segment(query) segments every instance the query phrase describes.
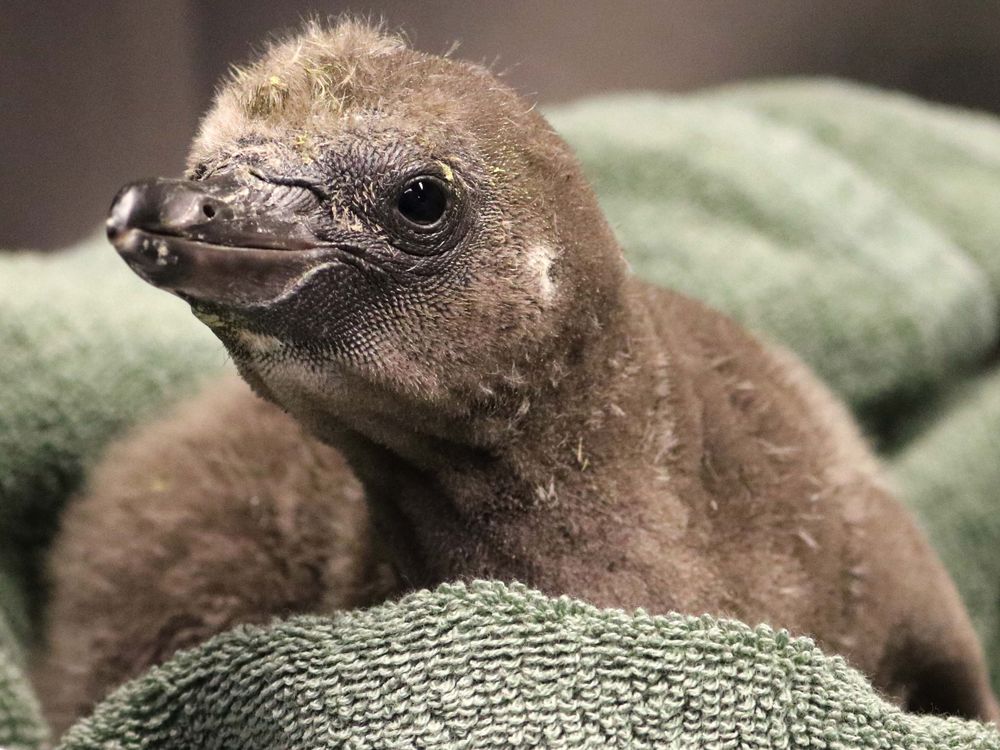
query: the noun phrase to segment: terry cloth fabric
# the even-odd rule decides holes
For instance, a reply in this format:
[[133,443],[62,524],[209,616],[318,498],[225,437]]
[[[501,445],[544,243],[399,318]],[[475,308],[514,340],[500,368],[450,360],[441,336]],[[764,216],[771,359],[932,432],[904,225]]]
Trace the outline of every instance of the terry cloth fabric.
[[273,750],[427,748],[482,750],[490,748],[602,749],[809,748],[963,748],[1000,748],[1000,733],[976,722],[907,715],[878,698],[862,676],[837,657],[825,656],[808,640],[727,620],[605,611],[565,598],[551,600],[520,586],[480,582],[469,586],[447,585],[382,606],[329,618],[298,618],[266,628],[241,627],[177,657],[120,690],[89,719],[73,727],[62,742],[63,750],[188,750],[193,747]]
[[[639,275],[704,300],[793,349],[858,410],[884,410],[950,378],[981,360],[997,337],[997,302],[987,275],[947,227],[918,212],[877,176],[801,128],[717,96],[667,98],[655,95],[620,95],[584,101],[549,113],[550,120],[578,152],[596,186],[608,216]],[[933,172],[909,176],[908,194],[937,194]],[[881,120],[868,126],[867,137],[888,144],[898,135]],[[1000,171],[994,171],[991,182],[979,175],[993,199],[1000,200]],[[1000,150],[1000,127],[992,122],[981,128]],[[842,86],[843,97],[867,98],[853,87]],[[925,105],[911,101],[911,110],[933,112]]]
[[31,693],[21,665],[15,662],[10,652],[4,649],[4,637],[0,633],[0,748],[7,750],[37,750],[45,745],[48,737],[35,696]]
[[[637,273],[706,300],[802,354],[881,436],[906,436],[892,467],[969,603],[1000,682],[1000,529],[996,518],[1000,387],[993,357],[998,342],[996,233],[988,228],[1000,189],[1000,174],[982,154],[1000,142],[996,121],[839,83],[760,85],[681,97],[634,95],[581,102],[549,114],[579,152]],[[795,747],[800,735],[826,747],[995,747],[996,737],[972,725],[903,716],[877,701],[856,675],[798,642],[709,620],[631,618],[543,600],[522,590],[449,588],[364,613],[234,632],[144,678],[114,699],[73,736],[74,746],[136,747],[136,727],[165,743],[169,726],[254,741],[280,731],[307,743],[346,717],[376,715],[371,726],[456,740],[427,746],[460,748],[473,716],[491,716],[492,728],[511,727],[505,747],[530,746],[532,726],[561,748],[592,726],[658,727],[703,739],[723,724],[753,747]],[[0,747],[36,748],[45,734],[21,672],[21,646],[29,637],[38,592],[35,562],[52,533],[61,505],[111,436],[153,413],[226,363],[221,347],[180,302],[136,280],[102,240],[58,256],[0,256],[0,683]],[[604,651],[616,666],[633,659],[646,670],[654,640],[682,671],[682,680],[648,689],[650,702],[661,691],[674,702],[627,704],[629,667],[621,666],[613,683],[585,679],[584,663],[547,640],[504,661],[504,689],[468,704],[464,694],[485,675],[443,657],[464,632],[451,612],[477,613],[473,622],[495,640],[536,627],[571,628],[579,637],[623,627],[619,650]],[[388,663],[399,667],[367,698],[355,682],[331,685],[303,660],[314,657],[356,680]],[[620,701],[612,718],[573,711],[572,701]],[[216,707],[186,698],[210,694],[216,684],[240,688]],[[328,648],[368,642],[349,665]],[[794,681],[799,668],[787,649],[811,655],[802,663],[815,682]],[[550,678],[568,690],[530,701]],[[416,698],[433,708],[414,726]],[[666,706],[666,717],[646,715],[648,705]],[[708,695],[720,696],[718,709],[703,708]],[[511,718],[496,718],[502,696]],[[399,623],[415,623],[410,637]]]
[[800,130],[853,161],[915,211],[944,230],[985,272],[995,294],[1000,292],[1000,253],[997,249],[1000,226],[998,175],[1000,171],[1000,134],[995,117],[926,103],[902,94],[885,92],[831,80],[784,80],[736,87],[719,91],[720,98]]
[[893,460],[891,466],[902,494],[922,521],[935,547],[958,584],[991,662],[994,687],[1000,694],[1000,370],[994,369],[960,388],[929,414],[915,416],[911,429],[915,435]]
[[29,686],[24,670],[26,653],[23,644],[28,630],[27,609],[21,597],[20,588],[4,570],[0,567],[0,748],[7,750],[39,750],[48,738],[38,703]]

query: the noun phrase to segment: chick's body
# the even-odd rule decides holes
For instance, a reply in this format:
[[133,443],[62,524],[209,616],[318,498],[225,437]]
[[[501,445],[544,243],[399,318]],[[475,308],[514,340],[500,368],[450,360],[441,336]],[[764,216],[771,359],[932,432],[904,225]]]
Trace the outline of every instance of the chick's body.
[[51,594],[43,643],[36,657],[34,676],[39,696],[56,736],[117,686],[175,653],[240,623],[263,623],[292,614],[330,612],[380,601],[397,585],[372,536],[361,489],[336,451],[303,434],[290,418],[257,397],[238,379],[229,375],[152,423],[132,431],[112,445],[82,492],[70,502],[49,562]]
[[[847,659],[907,707],[985,718],[997,716],[979,644],[953,585],[919,530],[889,489],[847,412],[793,356],[763,344],[720,313],[674,292],[649,286],[628,275],[622,253],[573,154],[533,108],[483,68],[413,51],[397,38],[349,22],[329,29],[315,27],[271,49],[222,88],[191,151],[191,180],[135,184],[119,195],[108,230],[118,250],[144,279],[184,297],[225,344],[244,379],[262,396],[290,414],[266,440],[303,467],[326,455],[325,480],[288,488],[286,512],[314,518],[301,542],[278,536],[268,557],[253,557],[261,535],[240,514],[216,526],[219,541],[202,561],[188,552],[175,558],[185,583],[146,624],[153,632],[179,612],[210,611],[184,602],[183,590],[242,581],[218,626],[271,611],[356,605],[365,598],[338,597],[333,580],[309,579],[312,594],[262,603],[250,580],[292,571],[288,561],[366,553],[367,546],[329,528],[355,485],[328,446],[338,448],[360,484],[372,522],[405,588],[480,577],[522,581],[549,594],[568,594],[604,606],[725,615],[806,634]],[[196,538],[203,523],[140,523],[142,500],[130,502],[126,514],[154,551],[174,537]],[[56,558],[64,560],[107,521],[98,511],[83,521],[84,506],[104,503],[93,495],[70,517]],[[230,494],[199,493],[195,483],[177,495],[178,508],[209,508]],[[63,596],[74,596],[75,564],[57,564]],[[220,477],[239,467],[272,465],[255,454],[219,466]],[[127,586],[103,600],[104,609],[127,608]],[[372,567],[360,561],[346,590],[355,590]],[[106,577],[135,563],[112,554]],[[232,481],[241,496],[253,493],[243,473]],[[59,622],[69,610],[58,594],[52,611]],[[125,631],[135,623],[127,617],[109,629]],[[214,446],[234,438],[216,429]],[[230,550],[227,535],[250,544]]]

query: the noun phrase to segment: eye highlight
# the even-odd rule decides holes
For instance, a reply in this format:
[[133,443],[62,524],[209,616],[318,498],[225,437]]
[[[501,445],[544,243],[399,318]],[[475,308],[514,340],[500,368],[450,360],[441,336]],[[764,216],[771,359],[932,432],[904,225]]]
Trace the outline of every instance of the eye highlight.
[[437,177],[422,175],[411,179],[405,184],[398,197],[396,209],[401,216],[409,222],[423,228],[432,227],[440,221],[447,211],[452,201],[451,191],[447,185]]

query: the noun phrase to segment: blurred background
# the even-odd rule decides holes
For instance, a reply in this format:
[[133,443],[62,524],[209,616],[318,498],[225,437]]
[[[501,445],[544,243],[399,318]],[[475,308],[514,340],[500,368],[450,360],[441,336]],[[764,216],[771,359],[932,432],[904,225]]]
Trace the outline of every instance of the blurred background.
[[470,2],[466,0],[389,0],[367,3],[326,0],[43,0],[0,0],[0,248],[55,248],[95,232],[117,187],[129,178],[180,172],[187,145],[217,81],[231,63],[245,60],[270,32],[293,27],[306,15],[346,11],[383,17],[391,27],[404,29],[417,48],[440,53],[459,41],[459,56],[496,65],[518,89],[545,104],[610,90],[638,88],[681,91],[740,79],[800,74],[840,76],[906,91],[937,101],[1000,112],[1000,3],[977,0],[865,0],[762,0],[755,2],[692,0]]

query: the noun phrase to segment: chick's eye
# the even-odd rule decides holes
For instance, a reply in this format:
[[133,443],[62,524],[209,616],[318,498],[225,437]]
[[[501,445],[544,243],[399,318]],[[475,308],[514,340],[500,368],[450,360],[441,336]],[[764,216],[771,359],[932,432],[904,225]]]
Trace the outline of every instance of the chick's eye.
[[404,218],[413,223],[424,227],[433,225],[439,221],[448,209],[451,198],[448,187],[435,177],[422,176],[413,179],[406,183],[399,195],[397,209]]

